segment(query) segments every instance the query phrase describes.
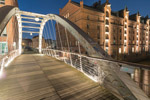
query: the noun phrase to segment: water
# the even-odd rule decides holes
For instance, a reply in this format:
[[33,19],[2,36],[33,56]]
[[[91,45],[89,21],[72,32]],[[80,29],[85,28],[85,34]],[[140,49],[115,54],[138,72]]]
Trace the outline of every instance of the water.
[[139,64],[150,65],[150,59],[148,59],[138,62]]

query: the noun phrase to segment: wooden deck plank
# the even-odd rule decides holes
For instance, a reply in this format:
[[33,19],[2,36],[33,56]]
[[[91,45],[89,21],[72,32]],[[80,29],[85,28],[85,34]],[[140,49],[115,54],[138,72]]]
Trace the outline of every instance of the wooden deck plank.
[[16,58],[5,70],[5,77],[1,79],[0,80],[0,100],[91,100],[89,99],[98,100],[118,100],[118,99],[103,87],[98,85],[100,84],[94,82],[77,70],[69,66],[62,62],[47,56],[44,56],[36,54],[25,54]]

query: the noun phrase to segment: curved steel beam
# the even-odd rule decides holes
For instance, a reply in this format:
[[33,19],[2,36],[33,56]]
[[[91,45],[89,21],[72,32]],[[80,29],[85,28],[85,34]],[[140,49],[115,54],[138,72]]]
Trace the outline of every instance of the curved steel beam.
[[13,6],[3,6],[5,7],[1,7],[0,10],[0,37],[2,33],[7,24],[12,17],[13,16],[15,15],[17,10],[18,10],[18,8]]
[[[44,20],[44,24],[42,21],[42,24],[45,25],[45,23],[49,20],[55,20],[63,26],[71,33],[72,33],[72,34],[80,43],[87,52],[88,52],[89,56],[95,57],[108,59],[112,59],[97,43],[95,43],[95,41],[88,35],[82,30],[80,28],[70,21],[61,16],[53,14],[48,14],[48,16],[47,14],[43,20]],[[42,35],[42,32],[41,33]]]

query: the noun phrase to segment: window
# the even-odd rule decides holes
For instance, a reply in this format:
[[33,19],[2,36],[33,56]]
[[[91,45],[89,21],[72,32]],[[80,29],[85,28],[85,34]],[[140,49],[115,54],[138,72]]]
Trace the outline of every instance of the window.
[[132,47],[132,52],[134,52],[134,47]]
[[105,35],[107,36],[104,38],[109,39],[109,35]]
[[122,29],[120,29],[120,34],[122,31]]
[[124,47],[124,54],[126,51],[126,47]]
[[88,25],[90,24],[87,24],[87,28],[88,30],[90,26]]
[[108,49],[106,49],[107,54],[108,53]]
[[126,40],[126,35],[124,39]]
[[121,54],[121,48],[119,48],[119,54]]
[[98,21],[100,21],[100,18],[98,16]]
[[125,28],[127,28],[127,25],[125,25]]
[[116,41],[114,39],[113,44],[116,44]]
[[107,19],[106,21],[106,25],[109,25],[109,21]]
[[5,37],[7,36],[7,30],[6,27],[2,33],[2,36]]
[[115,41],[115,37],[114,35],[114,39]]
[[97,33],[97,39],[100,39],[100,35],[101,34]]
[[100,28],[99,24],[97,27],[98,31]]
[[3,55],[8,52],[8,49],[7,42],[0,42],[0,48],[3,48],[1,49],[0,50],[0,55]]
[[106,17],[109,17],[109,14],[107,10],[106,15]]
[[127,34],[126,30],[125,33],[126,34]]
[[0,4],[5,4],[5,0],[0,0]]
[[108,32],[109,32],[109,28],[107,26],[105,31]]
[[106,47],[108,47],[108,42],[105,43]]
[[88,14],[87,19],[88,21],[90,18]]

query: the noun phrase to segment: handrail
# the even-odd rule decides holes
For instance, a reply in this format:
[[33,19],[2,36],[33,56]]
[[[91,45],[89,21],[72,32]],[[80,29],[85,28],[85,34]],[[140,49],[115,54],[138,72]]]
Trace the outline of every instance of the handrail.
[[150,70],[150,66],[146,65],[139,64],[128,62],[123,61],[113,60],[101,58],[93,57],[86,55],[79,54],[77,53],[73,53],[65,51],[58,50],[52,49],[42,49],[45,50],[55,50],[56,51],[68,53],[77,55],[90,58],[95,59],[99,60],[97,59],[111,62],[114,62],[120,64],[120,68],[122,64],[129,65],[132,67],[139,68],[139,69],[143,69]]

